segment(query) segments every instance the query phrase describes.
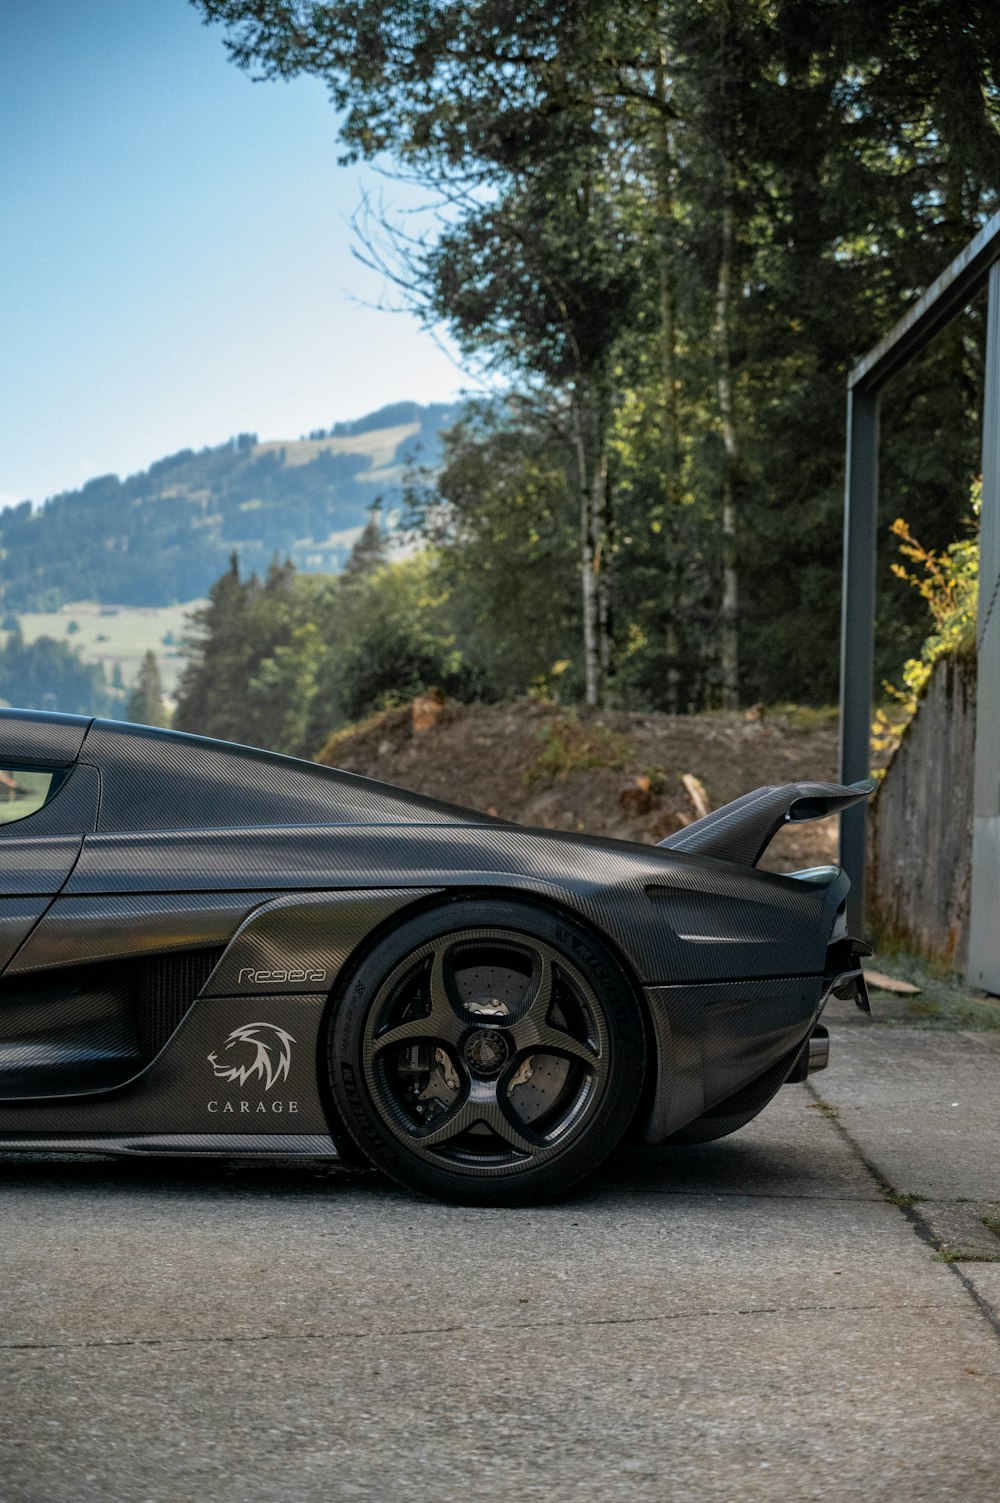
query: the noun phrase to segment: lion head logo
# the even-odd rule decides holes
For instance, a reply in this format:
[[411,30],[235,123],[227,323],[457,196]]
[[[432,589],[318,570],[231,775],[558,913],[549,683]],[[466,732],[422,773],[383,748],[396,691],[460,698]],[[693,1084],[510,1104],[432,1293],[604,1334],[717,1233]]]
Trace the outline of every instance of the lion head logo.
[[225,1041],[223,1053],[241,1046],[243,1050],[249,1049],[254,1052],[248,1061],[245,1053],[234,1055],[232,1065],[220,1060],[215,1052],[207,1056],[216,1076],[229,1082],[238,1082],[241,1086],[254,1077],[262,1081],[266,1091],[288,1077],[291,1057],[291,1046],[295,1041],[287,1031],[272,1023],[260,1022],[240,1026],[233,1030]]

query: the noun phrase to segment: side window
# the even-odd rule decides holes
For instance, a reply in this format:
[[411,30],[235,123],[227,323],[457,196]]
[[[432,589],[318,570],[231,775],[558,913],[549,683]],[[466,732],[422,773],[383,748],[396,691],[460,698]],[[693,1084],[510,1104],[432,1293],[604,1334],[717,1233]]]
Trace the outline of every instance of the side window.
[[36,813],[47,804],[64,781],[66,770],[42,770],[34,768],[5,765],[0,768],[0,827],[23,820]]

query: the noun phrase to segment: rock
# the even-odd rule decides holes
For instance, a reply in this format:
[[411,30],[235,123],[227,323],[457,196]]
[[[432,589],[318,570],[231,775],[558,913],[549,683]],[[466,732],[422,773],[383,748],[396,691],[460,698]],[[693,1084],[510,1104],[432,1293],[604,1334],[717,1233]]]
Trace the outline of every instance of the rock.
[[422,733],[437,726],[444,714],[445,696],[441,690],[432,689],[414,699],[411,704],[411,725],[414,733]]

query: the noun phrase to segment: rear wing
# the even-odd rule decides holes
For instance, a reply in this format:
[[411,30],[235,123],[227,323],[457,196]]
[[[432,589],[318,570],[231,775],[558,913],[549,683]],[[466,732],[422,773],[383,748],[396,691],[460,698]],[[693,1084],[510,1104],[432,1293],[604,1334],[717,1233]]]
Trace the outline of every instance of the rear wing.
[[659,842],[660,847],[713,857],[740,864],[755,866],[778,830],[783,824],[824,818],[862,801],[877,788],[876,780],[868,779],[849,785],[807,782],[762,787],[728,804]]

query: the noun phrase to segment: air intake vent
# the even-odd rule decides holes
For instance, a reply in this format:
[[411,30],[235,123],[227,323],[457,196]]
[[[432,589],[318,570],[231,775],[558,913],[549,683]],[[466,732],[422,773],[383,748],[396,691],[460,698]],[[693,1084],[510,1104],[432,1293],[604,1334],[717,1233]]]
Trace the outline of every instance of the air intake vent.
[[136,1003],[137,1028],[140,1051],[145,1059],[151,1059],[158,1053],[178,1026],[203,987],[222,954],[221,947],[151,957],[140,962],[137,968]]

